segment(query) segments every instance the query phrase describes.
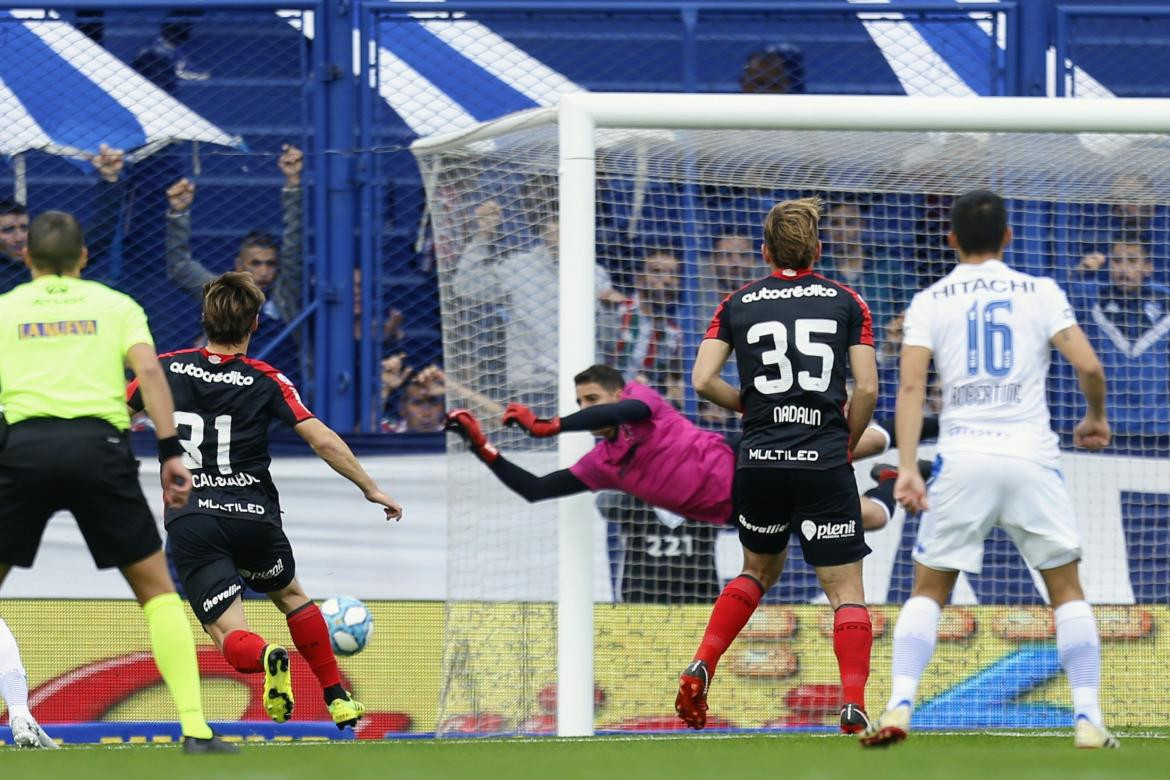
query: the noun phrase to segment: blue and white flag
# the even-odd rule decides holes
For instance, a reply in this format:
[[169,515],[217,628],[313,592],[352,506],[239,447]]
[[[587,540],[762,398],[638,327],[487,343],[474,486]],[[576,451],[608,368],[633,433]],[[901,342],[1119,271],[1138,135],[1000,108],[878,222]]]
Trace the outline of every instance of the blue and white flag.
[[36,19],[22,18],[22,12],[0,11],[0,154],[13,155],[33,149],[64,156],[87,157],[97,153],[101,144],[127,151],[127,160],[139,159],[174,141],[195,141],[242,148],[242,139],[221,129],[166,93],[71,25],[36,12]]

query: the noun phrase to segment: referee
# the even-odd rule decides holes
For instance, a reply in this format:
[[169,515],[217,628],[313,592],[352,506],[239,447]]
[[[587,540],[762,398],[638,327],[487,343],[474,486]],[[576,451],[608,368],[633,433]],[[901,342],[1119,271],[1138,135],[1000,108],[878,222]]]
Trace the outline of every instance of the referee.
[[88,259],[81,228],[74,216],[51,210],[32,220],[23,257],[33,279],[0,297],[0,406],[7,423],[7,443],[0,445],[0,584],[13,566],[32,566],[47,520],[58,510],[68,510],[74,516],[98,568],[119,567],[147,616],[154,659],[179,711],[185,752],[235,752],[235,747],[216,738],[203,715],[194,640],[169,575],[155,521],[138,483],[138,465],[129,445],[124,368],[128,365],[138,378],[147,410],[157,430],[164,499],[168,506],[185,505],[191,491],[191,475],[182,463],[169,388],[158,361],[143,309],[129,297],[79,276]]

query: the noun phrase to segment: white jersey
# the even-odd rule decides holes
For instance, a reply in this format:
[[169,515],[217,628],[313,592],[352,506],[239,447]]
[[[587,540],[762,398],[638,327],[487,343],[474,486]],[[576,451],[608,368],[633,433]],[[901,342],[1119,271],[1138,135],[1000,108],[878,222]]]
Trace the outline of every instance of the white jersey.
[[916,294],[905,316],[903,345],[930,348],[943,391],[943,406],[940,418],[939,453],[974,452],[1022,457],[1052,468],[1060,468],[1058,438],[1052,431],[1046,397],[1046,381],[1050,363],[1051,338],[1077,321],[1065,294],[1052,279],[1016,272],[997,259],[977,264],[958,264],[947,276]]

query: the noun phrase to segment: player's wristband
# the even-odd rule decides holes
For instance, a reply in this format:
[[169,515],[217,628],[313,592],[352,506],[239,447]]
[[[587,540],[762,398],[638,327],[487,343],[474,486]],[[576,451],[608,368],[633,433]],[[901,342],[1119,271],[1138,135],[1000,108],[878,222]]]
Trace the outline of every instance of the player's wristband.
[[158,439],[158,456],[160,463],[183,454],[183,450],[178,435]]

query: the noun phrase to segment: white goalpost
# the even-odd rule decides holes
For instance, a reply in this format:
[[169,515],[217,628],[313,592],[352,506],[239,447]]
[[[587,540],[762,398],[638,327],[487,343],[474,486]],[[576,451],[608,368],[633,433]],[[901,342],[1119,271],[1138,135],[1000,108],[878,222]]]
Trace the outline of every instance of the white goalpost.
[[[577,93],[562,96],[559,107],[523,112],[464,131],[419,139],[412,147],[422,170],[438,255],[448,390],[451,406],[471,406],[505,455],[537,474],[573,465],[594,443],[587,433],[564,434],[552,446],[499,427],[499,406],[513,399],[546,406],[537,413],[568,415],[577,408],[573,376],[596,361],[617,364],[630,377],[650,382],[701,425],[712,419],[687,388],[693,353],[718,295],[732,292],[715,264],[725,238],[760,244],[762,207],[785,195],[821,194],[830,208],[837,266],[848,268],[849,242],[862,243],[873,264],[858,266],[887,320],[874,323],[877,338],[893,333],[900,308],[946,257],[922,233],[937,237],[947,198],[978,186],[1008,197],[1018,246],[1010,260],[1082,291],[1088,319],[1098,314],[1110,272],[1087,259],[1127,241],[1160,265],[1170,188],[1170,101],[1141,99],[945,98],[768,95]],[[598,728],[596,683],[606,691],[605,728],[644,730],[670,714],[674,682],[700,635],[712,600],[692,589],[684,571],[664,568],[633,582],[629,566],[658,565],[672,548],[689,549],[691,538],[626,521],[634,511],[653,518],[653,507],[608,510],[587,493],[531,506],[509,492],[451,436],[449,587],[443,694],[436,731],[459,715],[479,718],[474,733],[548,733],[554,708],[537,694],[555,682],[555,732],[562,736],[593,735]],[[1090,601],[1116,607],[1117,638],[1139,660],[1159,652],[1143,620],[1168,620],[1152,603],[1161,591],[1138,576],[1163,564],[1164,546],[1144,531],[1170,487],[1170,409],[1156,409],[1119,432],[1127,445],[1118,455],[1065,457],[1087,550],[1084,571]],[[807,689],[835,679],[825,647],[817,644],[817,607],[790,606],[808,600],[781,580],[778,605],[762,608],[747,639],[757,653],[728,664],[728,700],[711,704],[741,727],[817,724],[804,710]],[[1041,705],[1026,710],[963,688],[968,672],[958,660],[933,695],[974,697],[989,724],[1045,724],[1058,700],[1048,655],[1027,655],[1047,631],[1028,583],[992,573],[963,585],[955,599],[987,611],[952,629],[990,676],[1013,662]],[[872,603],[889,603],[889,632],[903,589],[910,524],[899,512],[888,528],[871,535],[865,587]],[[517,257],[535,257],[550,218],[559,232],[552,253],[555,307],[515,273]],[[1112,724],[1141,720],[1125,703],[1136,682],[1114,675],[1102,683]],[[1053,374],[1052,405],[1071,420],[1077,398],[1067,376]],[[888,680],[889,642],[877,641],[870,692],[876,701]],[[525,338],[556,365],[554,371],[516,365]],[[651,280],[646,258],[670,254],[666,282]],[[1116,401],[1131,406],[1161,402],[1138,394]],[[1042,622],[1013,634],[1017,614]],[[1107,498],[1088,489],[1099,473]],[[1170,270],[1151,264],[1151,284]],[[768,673],[791,656],[793,671]]]

